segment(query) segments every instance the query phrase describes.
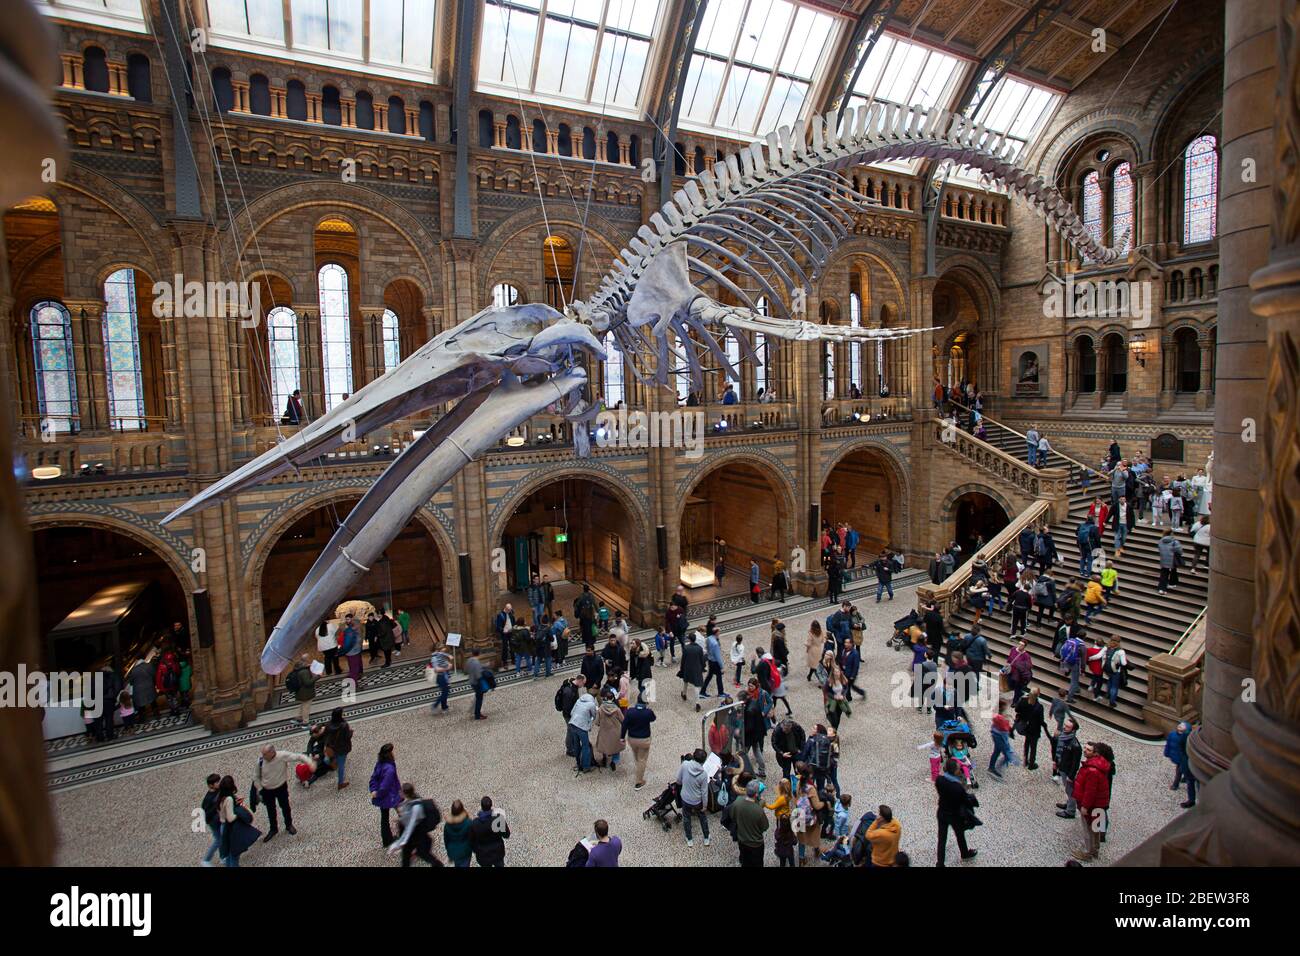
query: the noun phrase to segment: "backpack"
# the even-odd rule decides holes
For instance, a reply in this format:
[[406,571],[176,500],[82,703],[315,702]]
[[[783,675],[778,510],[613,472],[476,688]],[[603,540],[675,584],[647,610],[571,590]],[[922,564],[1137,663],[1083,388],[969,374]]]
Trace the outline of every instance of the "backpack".
[[426,834],[436,828],[441,821],[441,815],[435,802],[431,799],[422,799],[417,802],[423,809],[424,815],[413,831],[413,835]]
[[822,735],[815,735],[810,741],[812,745],[810,749],[810,764],[815,770],[829,771],[831,760],[831,742],[828,736]]
[[1080,641],[1075,637],[1069,637],[1062,645],[1060,649],[1060,659],[1062,663],[1068,667],[1072,667],[1079,657]]
[[481,674],[481,678],[487,690],[495,690],[497,687],[497,679],[494,672],[490,669],[484,669]]
[[585,845],[580,841],[570,850],[565,865],[566,868],[585,868],[589,856],[589,852]]
[[164,691],[172,691],[176,690],[178,682],[178,677],[177,670],[171,666],[165,666],[163,671],[161,680]]
[[775,666],[772,661],[766,662],[769,673],[769,680],[773,693],[781,687],[782,680],[779,668]]
[[554,697],[554,706],[556,711],[563,713],[564,707],[563,695],[568,682],[561,684]]
[[[285,681],[285,685],[286,689],[292,692],[297,692],[300,686],[299,679],[299,671],[295,668],[288,676]],[[166,679],[163,684],[166,685]]]

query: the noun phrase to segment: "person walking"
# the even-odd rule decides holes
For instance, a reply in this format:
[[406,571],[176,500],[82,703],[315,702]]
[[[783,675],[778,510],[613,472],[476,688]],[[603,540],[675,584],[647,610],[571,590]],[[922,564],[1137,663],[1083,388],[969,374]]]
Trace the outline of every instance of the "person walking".
[[1118,691],[1127,684],[1128,670],[1128,661],[1119,637],[1112,636],[1108,641],[1103,658],[1102,674],[1105,679],[1108,704],[1112,709],[1117,708]]
[[1027,632],[1027,621],[1029,612],[1032,607],[1032,597],[1028,589],[1023,584],[1017,585],[1009,600],[1009,604],[1012,612],[1011,633],[1012,637],[1017,633],[1024,636]]
[[817,670],[820,666],[825,647],[826,641],[820,622],[814,618],[811,622],[805,645],[806,656],[805,661],[808,671],[806,680],[811,681],[815,678]]
[[714,628],[710,628],[706,641],[706,655],[707,673],[700,695],[701,700],[709,697],[707,692],[711,683],[716,679],[718,697],[724,696],[725,692],[723,681],[724,661],[722,648],[717,632]]
[[773,571],[771,583],[772,598],[778,600],[782,603],[786,603],[786,598],[789,587],[789,583],[784,562],[777,556],[773,561]]
[[495,809],[491,797],[485,795],[480,802],[480,811],[472,822],[469,830],[470,844],[479,866],[499,868],[505,866],[505,842],[511,835],[508,823],[499,809]]
[[678,773],[679,799],[682,807],[683,825],[687,846],[694,847],[692,819],[698,818],[705,846],[710,846],[709,824],[707,811],[708,777],[704,764],[708,756],[703,749],[697,748],[688,759],[683,761]]
[[309,654],[303,653],[297,661],[285,680],[285,689],[293,693],[298,706],[298,722],[304,727],[310,726],[310,715],[311,705],[316,695],[316,678],[310,669],[311,658]]
[[751,602],[757,604],[759,601],[762,590],[760,576],[760,569],[755,559],[751,559],[749,573],[749,586]]
[[443,839],[448,858],[453,867],[469,868],[472,857],[472,849],[470,839],[470,828],[472,822],[461,800],[457,799],[452,801],[449,813],[443,825]]
[[220,822],[220,857],[225,867],[239,868],[239,858],[256,842],[261,833],[253,826],[254,816],[238,795],[236,782],[232,776],[226,775],[220,779],[217,794],[218,818]]
[[401,789],[402,801],[397,808],[401,833],[388,847],[388,853],[401,852],[401,864],[403,868],[411,867],[411,857],[415,856],[434,867],[442,867],[442,863],[432,852],[432,840],[430,834],[441,821],[441,814],[435,802],[421,798],[412,783],[403,783]]
[[1035,426],[1031,426],[1025,434],[1026,444],[1026,460],[1028,464],[1034,465],[1036,461],[1037,452],[1040,435]]
[[766,777],[766,770],[763,753],[768,724],[763,705],[763,692],[756,677],[751,678],[745,691],[742,725],[743,755],[757,777]]
[[352,749],[352,729],[344,718],[343,707],[332,710],[330,721],[325,728],[325,754],[334,760],[336,771],[336,786],[339,791],[351,785],[346,779],[346,763]]
[[477,649],[471,649],[465,665],[465,671],[470,686],[474,695],[474,721],[486,719],[482,712],[483,699],[487,689],[486,681],[484,677],[485,667],[479,658]]
[[743,635],[738,632],[729,653],[729,660],[734,670],[733,681],[735,688],[739,689],[746,660],[746,653]]
[[848,699],[852,700],[852,694],[856,691],[860,698],[865,701],[866,693],[856,682],[861,670],[861,654],[856,643],[852,640],[845,642],[842,651],[840,665],[846,685],[846,694]]
[[1042,734],[1045,730],[1050,734],[1046,722],[1044,708],[1039,699],[1039,690],[1034,686],[1015,706],[1015,730],[1023,739],[1023,756],[1026,770],[1032,771],[1038,768],[1036,761],[1037,749]]
[[608,769],[612,772],[616,772],[619,758],[626,745],[623,734],[624,714],[617,702],[613,691],[607,687],[603,692],[594,723],[595,740],[592,744],[592,755],[594,766]]
[[682,680],[681,698],[688,701],[689,690],[696,712],[700,712],[701,689],[705,682],[705,653],[697,642],[695,634],[690,634],[683,648],[681,665],[678,675]]
[[938,797],[938,808],[936,814],[938,829],[937,854],[937,867],[945,866],[946,848],[949,829],[954,832],[961,860],[973,859],[978,853],[967,846],[966,833],[973,821],[975,808],[979,806],[978,799],[967,788],[960,774],[960,769],[957,761],[950,758],[943,764],[943,772],[935,779],[934,784]]
[[201,807],[206,825],[213,839],[199,864],[204,867],[211,867],[215,865],[212,861],[213,857],[219,856],[221,845],[220,791],[221,775],[213,773],[206,778],[207,789],[201,802]]
[[359,682],[363,671],[361,658],[362,650],[362,644],[361,635],[353,615],[347,614],[344,620],[340,652],[345,658],[348,670],[348,679],[352,682],[354,689]]
[[546,599],[545,590],[538,574],[532,574],[530,583],[526,591],[526,596],[532,612],[534,624],[540,623],[546,615]]
[[645,773],[651,746],[651,725],[656,719],[656,714],[641,694],[634,706],[628,710],[623,720],[621,733],[633,755],[635,767],[634,791],[640,791],[645,785]]
[[765,835],[770,825],[765,809],[759,798],[762,791],[762,784],[756,780],[750,780],[746,786],[745,794],[731,806],[730,813],[739,849],[740,866],[747,868],[760,868],[764,866]]
[[887,548],[872,565],[877,581],[877,587],[875,599],[876,603],[880,603],[883,593],[887,592],[889,600],[893,601],[894,595],[892,581],[894,570],[894,556]]
[[795,763],[802,753],[807,739],[805,730],[788,714],[772,731],[771,742],[777,761],[781,768],[783,777],[788,778],[792,776]]
[[1065,802],[1057,804],[1057,816],[1066,819],[1076,818],[1077,804],[1074,794],[1075,781],[1082,761],[1083,749],[1077,738],[1078,722],[1072,717],[1068,717],[1064,720],[1061,731],[1056,738],[1054,757],[1056,773],[1060,780],[1066,797]]
[[380,810],[380,834],[383,847],[387,848],[395,840],[390,824],[391,811],[398,807],[402,800],[402,787],[395,763],[395,750],[393,744],[387,743],[380,748],[376,764],[369,782],[369,793],[372,804]]
[[269,824],[269,828],[262,842],[268,842],[278,833],[277,804],[283,815],[286,832],[292,835],[298,833],[292,822],[288,782],[291,768],[299,764],[311,765],[311,758],[304,754],[279,751],[271,744],[263,746],[254,776],[254,786],[266,808]]
[[991,720],[990,732],[995,749],[991,755],[988,770],[989,774],[998,779],[1002,779],[1001,771],[999,767],[999,760],[1003,761],[1003,766],[1009,766],[1018,763],[1010,744],[1010,737],[1013,727],[1012,723],[1007,717],[1001,705]]
[[1007,662],[1002,672],[1006,677],[1008,685],[1013,692],[1013,706],[1018,703],[1032,679],[1033,672],[1032,661],[1026,640],[1022,637],[1008,655]]
[[1199,568],[1202,558],[1205,558],[1207,573],[1209,568],[1209,552],[1211,541],[1210,521],[1208,515],[1198,515],[1191,528],[1193,548],[1193,563],[1191,567],[1191,572],[1196,572]]

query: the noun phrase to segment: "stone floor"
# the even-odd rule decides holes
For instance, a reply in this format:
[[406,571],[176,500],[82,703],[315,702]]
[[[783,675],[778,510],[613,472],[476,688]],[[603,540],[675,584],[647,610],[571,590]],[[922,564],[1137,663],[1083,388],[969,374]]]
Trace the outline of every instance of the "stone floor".
[[[469,699],[456,700],[449,715],[435,717],[422,707],[357,721],[349,775],[355,785],[340,794],[328,778],[311,791],[291,791],[298,836],[281,835],[244,855],[243,866],[397,864],[379,848],[378,812],[369,805],[366,783],[380,744],[394,742],[400,777],[446,808],[455,797],[474,807],[483,794],[491,794],[510,820],[509,865],[559,866],[597,817],[605,817],[624,842],[623,865],[735,865],[736,849],[714,817],[713,846],[687,848],[679,825],[669,833],[640,815],[676,773],[678,755],[700,743],[700,717],[678,697],[679,684],[667,667],[656,668],[659,690],[648,786],[637,794],[628,768],[574,778],[572,760],[563,755],[563,721],[552,705],[558,677],[501,689],[487,697],[487,722],[473,723]],[[62,838],[57,862],[68,865],[193,865],[206,847],[206,834],[192,829],[208,772],[231,773],[245,792],[259,749],[248,745],[54,793],[53,798]],[[841,783],[855,798],[854,817],[882,802],[890,804],[903,827],[902,845],[916,865],[931,866],[935,858],[935,799],[926,756],[915,748],[928,740],[933,721],[908,707],[891,707],[891,682],[906,666],[905,656],[884,646],[892,622],[914,603],[910,589],[900,589],[894,603],[862,603],[868,623],[862,684],[869,696],[842,725]],[[1001,783],[981,773],[980,816],[986,824],[970,834],[979,858],[962,866],[1062,865],[1079,841],[1078,824],[1053,815],[1059,795],[1044,758],[1037,773],[1012,767]],[[1107,740],[1116,751],[1118,767],[1111,815],[1113,828],[1102,858],[1114,861],[1177,814],[1183,795],[1167,789],[1173,774],[1158,745],[1128,739],[1085,722],[1081,737]],[[823,718],[819,694],[803,680],[801,644],[809,619],[829,612],[823,608],[791,618],[791,699],[796,718],[806,727]],[[990,747],[986,720],[977,720],[979,768],[986,766]],[[301,749],[304,734],[269,738],[282,749]],[[766,638],[765,629],[745,635],[749,651]],[[956,846],[949,844],[949,863],[956,862]]]

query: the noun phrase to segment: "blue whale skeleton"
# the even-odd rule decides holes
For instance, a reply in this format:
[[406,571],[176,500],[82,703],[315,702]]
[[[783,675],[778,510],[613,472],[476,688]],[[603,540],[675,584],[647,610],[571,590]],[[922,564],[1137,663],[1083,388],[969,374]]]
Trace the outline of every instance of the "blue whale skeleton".
[[[214,483],[162,520],[167,524],[319,458],[351,438],[444,403],[458,404],[400,454],[347,516],[301,584],[267,640],[260,661],[265,672],[276,675],[289,664],[300,645],[412,518],[459,470],[533,416],[560,401],[570,419],[585,424],[598,412],[581,396],[586,380],[580,357],[606,358],[601,342],[611,333],[639,382],[668,388],[671,375],[686,372],[694,389],[703,387],[703,360],[711,356],[731,380],[740,378],[722,343],[728,333],[760,333],[774,347],[779,340],[878,341],[911,336],[928,329],[867,329],[813,323],[796,315],[799,303],[839,246],[852,232],[858,211],[876,201],[857,192],[840,170],[857,164],[914,159],[971,167],[1010,192],[1022,195],[1052,227],[1093,262],[1113,263],[1125,248],[1099,244],[1057,189],[1011,162],[1016,146],[1002,135],[943,109],[873,103],[781,129],[699,173],[637,231],[589,301],[573,301],[564,313],[542,304],[490,307],[430,340],[394,368],[271,449]],[[741,305],[722,305],[691,283],[693,275],[725,291]],[[734,334],[744,363],[762,364],[746,335]],[[575,428],[576,451],[584,457],[589,452],[586,426]]]

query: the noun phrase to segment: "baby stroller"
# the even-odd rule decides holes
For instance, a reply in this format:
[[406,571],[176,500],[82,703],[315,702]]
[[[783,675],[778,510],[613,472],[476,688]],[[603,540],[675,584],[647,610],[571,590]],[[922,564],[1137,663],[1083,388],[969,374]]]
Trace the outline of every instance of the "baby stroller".
[[909,644],[908,630],[913,627],[919,627],[921,619],[914,608],[907,616],[894,622],[894,632],[887,642],[887,646],[897,651],[903,651]]
[[682,816],[678,808],[679,798],[679,785],[675,782],[667,787],[654,801],[648,809],[643,812],[643,819],[648,820],[653,818],[658,821],[666,832],[671,830],[673,819],[680,821]]

